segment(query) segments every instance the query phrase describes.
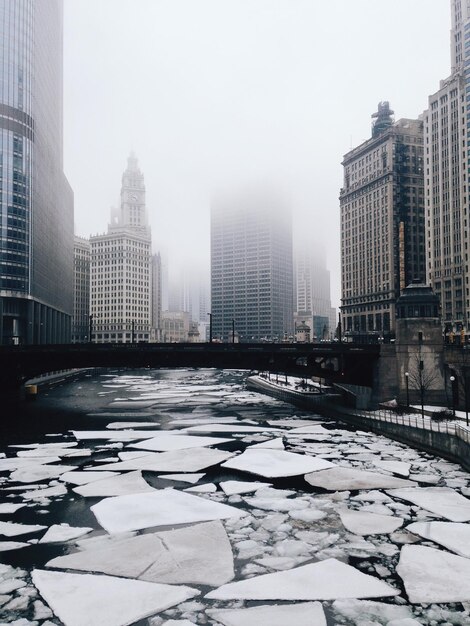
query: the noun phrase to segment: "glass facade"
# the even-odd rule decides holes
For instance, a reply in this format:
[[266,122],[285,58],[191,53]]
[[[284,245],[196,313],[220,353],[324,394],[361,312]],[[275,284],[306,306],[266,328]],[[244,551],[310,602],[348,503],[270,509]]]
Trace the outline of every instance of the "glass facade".
[[[62,98],[62,0],[0,0],[0,303],[0,343],[62,342],[70,340],[70,321],[73,308],[73,194],[63,173]],[[56,280],[59,272],[62,280]]]

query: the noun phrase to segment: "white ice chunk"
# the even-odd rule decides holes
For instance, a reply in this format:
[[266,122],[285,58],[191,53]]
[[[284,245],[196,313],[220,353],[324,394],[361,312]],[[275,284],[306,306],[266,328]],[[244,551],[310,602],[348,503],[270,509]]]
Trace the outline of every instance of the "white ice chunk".
[[364,600],[345,599],[347,600],[336,600],[332,605],[334,610],[350,620],[355,624],[366,622],[385,624],[388,626],[391,620],[401,620],[411,618],[412,612],[409,607]]
[[48,567],[99,572],[111,575],[129,578],[138,578],[146,581],[176,584],[187,583],[217,586],[232,580],[234,575],[232,549],[224,528],[219,520],[179,529],[150,534],[145,534],[123,540],[109,541],[92,549],[55,558],[47,563]]
[[386,492],[393,497],[397,497],[410,502],[439,516],[454,522],[461,522],[470,521],[470,500],[457,493],[452,489],[445,487],[429,487],[423,488],[416,487],[409,489],[396,489]]
[[205,473],[189,473],[187,474],[168,474],[160,476],[157,478],[190,483],[195,484],[196,483],[205,476]]
[[159,425],[159,422],[112,422],[105,427],[112,430],[131,429],[147,428]]
[[405,487],[412,486],[414,483],[404,479],[400,479],[395,477],[357,469],[342,467],[334,467],[334,468],[312,473],[305,476],[305,480],[313,486],[333,491],[350,490],[373,489],[401,487]]
[[170,489],[165,489],[157,492],[106,498],[90,508],[100,524],[110,533],[115,533],[152,527],[205,521],[235,517],[241,517],[248,513],[234,507],[210,501],[200,497]]
[[11,514],[22,508],[27,505],[23,504],[1,503],[0,504],[0,514]]
[[29,547],[32,545],[29,543],[22,542],[6,541],[0,541],[0,552],[20,549],[25,547]]
[[110,478],[114,476],[118,476],[120,474],[118,472],[94,471],[74,471],[72,472],[66,472],[60,476],[60,480],[74,485],[83,485],[98,480],[102,480],[106,478]]
[[258,490],[259,489],[269,487],[273,485],[271,483],[257,482],[248,482],[232,480],[233,481],[226,481],[218,483],[226,495],[230,496],[236,494],[250,493]]
[[39,465],[35,464],[17,470],[11,473],[10,478],[15,481],[25,483],[38,482],[44,480],[58,477],[66,472],[76,470],[78,466],[62,465]]
[[68,626],[126,626],[170,607],[199,594],[198,590],[182,586],[174,586],[124,579],[102,575],[78,574],[40,570],[33,570],[32,579],[39,592],[62,622]]
[[284,450],[284,446],[283,439],[281,438],[274,438],[276,439],[271,439],[263,442],[254,444],[250,446],[250,449],[259,448],[264,448],[273,449]]
[[269,449],[261,449],[247,449],[244,453],[222,464],[223,467],[239,470],[269,478],[295,476],[329,468],[334,466],[331,462],[318,458],[284,451]]
[[392,499],[387,495],[379,491],[375,490],[364,492],[352,497],[351,500],[365,502],[392,502]]
[[470,558],[470,525],[465,523],[443,522],[415,522],[406,527],[406,530],[443,546],[461,556]]
[[73,492],[85,497],[101,497],[118,496],[136,493],[152,492],[156,491],[143,479],[141,471],[136,471],[91,482],[81,486],[73,488]]
[[64,542],[78,538],[92,531],[94,528],[86,527],[72,527],[67,524],[56,524],[51,526],[45,534],[40,540],[39,543],[59,543]]
[[39,525],[31,525],[18,523],[8,522],[0,522],[0,535],[3,535],[9,537],[36,532],[42,530],[47,529],[47,526]]
[[132,444],[130,447],[142,450],[157,451],[163,452],[166,451],[188,449],[215,445],[234,441],[230,438],[202,437],[189,435],[175,434],[175,431],[170,431],[170,433],[164,431],[155,437],[136,444]]
[[339,598],[367,598],[399,595],[399,590],[393,588],[387,584],[371,576],[364,574],[353,567],[334,559],[329,559],[319,562],[302,566],[286,572],[278,572],[259,576],[225,585],[207,594],[206,598],[223,600],[232,599],[275,600],[329,600]]
[[19,457],[0,459],[0,472],[6,471],[17,470],[24,468],[56,462],[62,460],[57,456],[48,455],[50,456],[46,456],[37,458],[25,458]]
[[373,463],[377,468],[383,469],[394,474],[397,474],[401,476],[408,477],[409,475],[411,464],[406,462],[398,461],[377,460],[376,462],[374,459]]
[[260,606],[243,609],[210,609],[206,611],[208,615],[225,626],[257,626],[270,624],[268,626],[285,626],[289,623],[295,623],[296,626],[325,626],[327,624],[321,603],[317,602],[303,603],[292,605],[274,605]]
[[208,483],[200,485],[194,486],[184,489],[185,492],[204,493],[212,493],[217,491],[217,488],[215,484],[211,483]]
[[431,603],[464,602],[470,600],[470,560],[453,554],[425,546],[415,545],[406,545],[401,548],[400,558],[396,571],[403,580],[409,600],[413,603]]
[[194,426],[191,426],[185,429],[185,432],[209,433],[226,432],[235,433],[258,432],[263,432],[278,433],[282,431],[277,428],[258,426],[248,426],[239,422],[232,425],[216,423],[211,423]]
[[61,496],[67,494],[68,491],[64,484],[56,485],[42,489],[37,489],[30,491],[25,492],[20,495],[26,500],[31,500],[48,498]]
[[370,535],[391,533],[403,525],[403,519],[395,517],[360,511],[348,510],[343,510],[339,512],[341,520],[346,529],[355,534],[362,535]]
[[158,453],[149,453],[144,456],[134,459],[100,466],[100,469],[114,471],[141,470],[157,472],[197,472],[213,465],[216,465],[232,457],[234,453],[221,451],[216,449],[208,448],[194,448],[186,450],[180,450]]

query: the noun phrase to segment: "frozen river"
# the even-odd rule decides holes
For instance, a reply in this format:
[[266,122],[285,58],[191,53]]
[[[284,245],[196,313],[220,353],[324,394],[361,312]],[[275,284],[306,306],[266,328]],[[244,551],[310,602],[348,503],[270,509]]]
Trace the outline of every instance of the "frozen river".
[[98,373],[41,395],[41,399],[2,419],[0,461],[0,624],[90,626],[173,626],[210,625],[237,626],[317,626],[337,624],[367,626],[470,625],[470,477],[459,466],[370,433],[356,430],[244,389],[245,372],[209,370],[146,371]]

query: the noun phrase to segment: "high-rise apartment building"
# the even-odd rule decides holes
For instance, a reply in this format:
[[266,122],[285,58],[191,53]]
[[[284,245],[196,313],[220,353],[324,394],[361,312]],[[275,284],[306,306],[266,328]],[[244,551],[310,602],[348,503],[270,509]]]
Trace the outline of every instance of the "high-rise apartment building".
[[106,234],[91,237],[91,310],[93,329],[93,340],[99,343],[112,342],[124,343],[144,341],[150,341],[151,334],[151,236],[146,213],[144,179],[134,155],[131,155],[122,179],[120,210],[113,210],[111,223]]
[[321,244],[310,241],[303,236],[301,241],[297,241],[295,245],[294,262],[294,316],[296,327],[304,322],[309,326],[311,339],[328,339],[334,334],[336,327],[336,311],[331,306],[330,273],[326,265],[326,256],[325,251]]
[[74,251],[74,306],[72,322],[72,342],[77,343],[85,342],[89,340],[90,292],[90,242],[86,239],[81,237],[75,236]]
[[63,172],[63,9],[61,0],[0,0],[0,213],[2,227],[0,233],[0,343],[53,343],[70,341],[71,321],[73,310],[73,194]]
[[470,8],[466,0],[451,0],[452,27],[451,32],[451,75],[441,82],[439,91],[429,97],[428,108],[424,113],[425,167],[427,264],[427,279],[440,299],[442,318],[448,331],[470,327],[469,242],[469,187],[470,164],[468,148],[470,139]]
[[423,121],[403,118],[395,123],[387,101],[379,104],[372,130],[372,137],[346,154],[343,161],[344,171],[344,184],[340,194],[341,221],[342,329],[347,334],[372,333],[382,336],[395,332],[395,303],[401,292],[414,279],[425,280],[423,148]]
[[240,341],[245,342],[265,340],[282,340],[284,336],[293,337],[293,285],[292,232],[290,208],[281,197],[269,190],[254,190],[218,198],[213,202],[211,216],[211,309],[214,338],[230,342],[233,323]]

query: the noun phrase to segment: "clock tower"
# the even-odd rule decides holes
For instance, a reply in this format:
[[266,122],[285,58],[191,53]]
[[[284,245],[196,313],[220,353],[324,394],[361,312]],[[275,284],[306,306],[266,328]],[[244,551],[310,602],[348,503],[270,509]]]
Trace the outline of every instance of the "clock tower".
[[132,152],[128,158],[128,165],[122,176],[122,181],[120,201],[120,210],[117,222],[114,226],[130,228],[138,230],[143,234],[150,234],[145,203],[145,190],[144,177],[138,166],[137,158]]

